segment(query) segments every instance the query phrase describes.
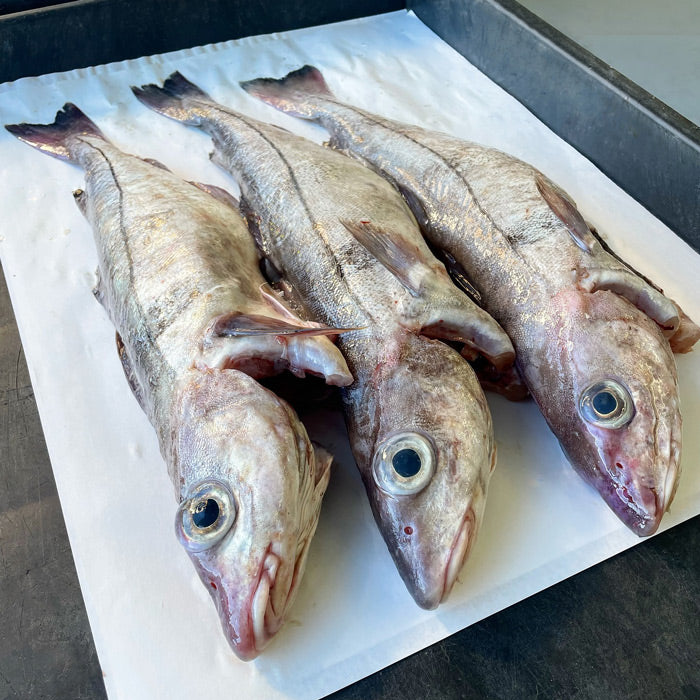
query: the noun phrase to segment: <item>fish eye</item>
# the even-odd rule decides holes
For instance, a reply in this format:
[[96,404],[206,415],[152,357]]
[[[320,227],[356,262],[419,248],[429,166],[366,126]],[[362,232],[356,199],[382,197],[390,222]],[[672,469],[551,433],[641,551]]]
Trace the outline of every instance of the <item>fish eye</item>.
[[621,428],[630,422],[634,414],[634,404],[629,392],[621,383],[613,380],[605,380],[591,385],[582,392],[579,401],[579,411],[584,420],[596,426],[611,429]]
[[416,433],[403,433],[393,435],[382,442],[375,451],[372,468],[374,479],[381,490],[388,494],[398,496],[415,494],[425,488],[432,478],[435,468],[435,454],[431,442],[423,435]]
[[222,540],[233,524],[236,517],[236,508],[234,499],[229,489],[222,483],[214,480],[198,483],[187,498],[181,502],[176,515],[176,533],[180,541],[189,552],[200,552],[210,548]]

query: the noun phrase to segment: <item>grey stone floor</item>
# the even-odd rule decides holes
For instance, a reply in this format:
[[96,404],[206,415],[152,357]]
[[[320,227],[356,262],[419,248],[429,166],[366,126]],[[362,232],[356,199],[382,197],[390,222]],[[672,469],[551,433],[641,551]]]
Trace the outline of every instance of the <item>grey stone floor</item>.
[[101,698],[106,696],[82,598],[30,381],[7,291],[4,276],[0,275],[0,631],[0,698],[10,700],[32,698]]

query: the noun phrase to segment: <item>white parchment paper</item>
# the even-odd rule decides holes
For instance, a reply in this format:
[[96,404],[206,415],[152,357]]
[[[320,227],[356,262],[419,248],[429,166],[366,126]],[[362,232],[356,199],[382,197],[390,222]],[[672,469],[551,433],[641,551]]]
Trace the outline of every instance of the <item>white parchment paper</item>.
[[[0,252],[20,330],[94,638],[110,698],[194,698],[205,688],[208,697],[251,698],[316,698],[348,684],[638,542],[570,468],[533,403],[515,404],[491,397],[499,455],[481,535],[449,601],[434,612],[421,611],[406,592],[373,521],[346,439],[340,415],[316,414],[310,418],[310,433],[336,453],[336,462],[304,580],[288,624],[260,659],[248,664],[238,661],[225,643],[212,602],[172,531],[176,502],[151,427],[130,393],[115,352],[114,329],[91,293],[97,261],[91,234],[70,193],[84,182],[81,170],[28,148],[3,130],[0,134]],[[240,91],[237,81],[262,76],[279,76],[308,62],[319,66],[339,98],[381,114],[441,130],[503,149],[534,164],[573,195],[585,215],[633,266],[650,276],[694,318],[700,321],[700,257],[657,220],[409,14],[401,12],[341,24],[237,41],[76,71],[21,80],[0,86],[0,123],[49,122],[66,100],[76,102],[123,150],[159,160],[184,177],[237,190],[231,179],[209,162],[207,136],[154,114],[134,100],[128,86],[162,80],[177,69],[224,104],[323,142],[323,130],[278,113]],[[700,431],[700,353],[678,357],[685,425],[683,473],[676,499],[662,530],[700,512]]]

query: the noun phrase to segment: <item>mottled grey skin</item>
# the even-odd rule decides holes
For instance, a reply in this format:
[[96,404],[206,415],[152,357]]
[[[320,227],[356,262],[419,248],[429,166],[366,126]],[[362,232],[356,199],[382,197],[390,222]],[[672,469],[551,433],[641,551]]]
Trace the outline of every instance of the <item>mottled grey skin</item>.
[[235,653],[244,661],[256,657],[280,627],[297,590],[329,477],[331,457],[321,449],[316,453],[302,424],[288,405],[241,370],[264,375],[296,362],[296,371],[313,369],[339,384],[352,381],[338,349],[326,338],[298,338],[286,341],[269,335],[249,337],[217,337],[211,330],[216,320],[233,312],[256,314],[288,322],[293,314],[275,310],[264,299],[255,245],[236,209],[163,169],[124,153],[106,141],[91,122],[70,104],[53,125],[9,127],[17,136],[44,151],[73,162],[85,170],[86,189],[75,194],[93,228],[99,258],[99,284],[95,292],[121,336],[120,353],[131,386],[156,431],[180,504],[187,504],[197,486],[212,481],[226,485],[235,501],[235,522],[218,542],[200,551],[187,551],[219,611],[224,632]]
[[[510,342],[497,325],[451,285],[443,266],[432,257],[421,238],[416,222],[400,196],[388,183],[355,162],[279,128],[264,124],[216,104],[176,74],[161,89],[151,85],[135,91],[140,100],[170,117],[201,127],[214,138],[214,160],[236,176],[242,191],[241,200],[267,256],[298,291],[313,317],[330,324],[361,329],[341,336],[338,341],[356,381],[343,391],[344,409],[353,449],[376,520],[403,579],[418,605],[432,609],[448,596],[481,522],[488,482],[496,458],[491,421],[483,393],[470,366],[449,346],[419,335],[422,328],[438,326],[443,315],[464,318],[467,325],[484,323],[499,349],[495,354],[513,352]],[[388,436],[413,432],[428,438],[437,456],[434,477],[421,492],[411,495],[394,496],[377,487],[371,466],[379,445]],[[349,233],[341,221],[366,222],[411,243],[416,252],[416,265],[402,271],[422,290],[414,296]]]
[[[431,243],[454,254],[482,294],[484,306],[510,335],[517,353],[517,367],[575,469],[599,491],[612,510],[639,536],[653,534],[677,487],[681,441],[681,426],[676,369],[672,351],[688,351],[698,337],[698,329],[670,300],[602,248],[566,195],[529,165],[506,154],[442,134],[388,120],[344,104],[333,98],[319,71],[307,66],[281,80],[259,79],[243,84],[245,90],[284,111],[318,122],[331,132],[330,146],[358,158],[401,188]],[[577,407],[582,390],[602,379],[613,379],[627,387],[634,403],[634,417],[626,426],[616,429],[599,428],[584,420]]]

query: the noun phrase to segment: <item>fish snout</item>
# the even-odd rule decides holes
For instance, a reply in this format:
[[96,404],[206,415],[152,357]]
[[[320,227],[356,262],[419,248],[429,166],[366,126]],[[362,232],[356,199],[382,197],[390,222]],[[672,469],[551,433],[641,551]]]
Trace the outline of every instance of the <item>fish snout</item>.
[[678,477],[678,451],[673,449],[668,459],[657,459],[657,463],[646,469],[635,468],[634,462],[627,462],[623,459],[616,460],[607,470],[612,482],[610,505],[619,518],[634,532],[641,537],[649,536],[655,533],[674,496]]
[[[406,586],[416,603],[423,609],[431,610],[436,608],[447,599],[468,556],[476,535],[476,519],[473,507],[470,506],[463,517],[449,546],[442,549],[432,549],[425,551],[417,541],[415,547],[404,546],[397,550],[395,557],[398,569]],[[405,540],[415,537],[421,539],[420,528],[404,527]]]

